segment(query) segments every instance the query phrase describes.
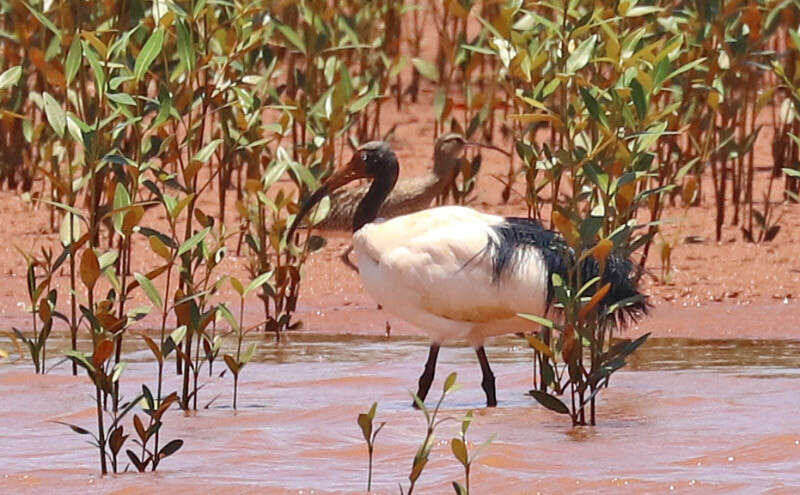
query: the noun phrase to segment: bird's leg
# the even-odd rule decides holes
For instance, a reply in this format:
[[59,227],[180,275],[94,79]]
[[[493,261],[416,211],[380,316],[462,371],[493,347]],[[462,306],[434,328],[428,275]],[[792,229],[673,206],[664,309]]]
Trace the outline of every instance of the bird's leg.
[[483,375],[482,383],[482,387],[486,394],[487,400],[487,407],[494,407],[497,405],[495,384],[495,377],[489,365],[483,345],[475,350],[476,351]]
[[343,263],[354,271],[358,272],[358,268],[349,258],[350,253],[355,249],[350,245],[340,257]]
[[[425,368],[419,379],[418,386],[417,397],[424,402],[434,378],[435,368],[439,350],[439,345],[435,343],[430,346],[428,359],[426,363]],[[416,409],[418,407],[415,400],[413,405]]]

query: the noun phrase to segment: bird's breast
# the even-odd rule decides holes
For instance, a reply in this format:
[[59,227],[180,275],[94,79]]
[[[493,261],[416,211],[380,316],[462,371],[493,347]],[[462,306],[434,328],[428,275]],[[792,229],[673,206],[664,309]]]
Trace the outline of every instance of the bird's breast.
[[354,234],[353,244],[365,289],[386,309],[428,332],[434,340],[440,341],[452,338],[465,338],[477,327],[491,330],[491,336],[498,332],[493,323],[512,320],[520,313],[543,314],[545,307],[547,288],[546,267],[540,252],[533,248],[525,248],[516,253],[518,261],[498,279],[494,276],[492,252],[488,247],[495,234],[492,226],[503,218],[479,213],[466,208],[444,207],[366,225]]

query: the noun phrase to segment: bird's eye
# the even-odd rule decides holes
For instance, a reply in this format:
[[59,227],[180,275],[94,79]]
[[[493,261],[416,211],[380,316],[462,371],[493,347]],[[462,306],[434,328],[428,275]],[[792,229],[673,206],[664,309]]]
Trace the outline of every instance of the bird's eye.
[[360,159],[364,162],[366,162],[368,157],[368,155],[367,153],[362,151],[360,155]]

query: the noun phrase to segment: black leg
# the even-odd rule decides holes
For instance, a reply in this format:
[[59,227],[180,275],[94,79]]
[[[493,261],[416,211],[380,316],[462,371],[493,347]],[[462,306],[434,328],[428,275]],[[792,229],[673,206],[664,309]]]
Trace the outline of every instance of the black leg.
[[[428,358],[424,370],[419,379],[418,386],[419,386],[417,394],[420,400],[424,402],[434,378],[437,356],[438,358],[439,345],[434,343],[430,347]],[[418,407],[415,401],[413,407]]]
[[475,350],[476,351],[483,375],[482,383],[482,387],[486,394],[487,400],[487,407],[494,407],[497,405],[495,385],[495,377],[489,365],[487,357],[483,346]]
[[358,272],[358,268],[349,258],[350,253],[354,250],[352,244],[341,254],[340,258],[344,264],[353,270]]

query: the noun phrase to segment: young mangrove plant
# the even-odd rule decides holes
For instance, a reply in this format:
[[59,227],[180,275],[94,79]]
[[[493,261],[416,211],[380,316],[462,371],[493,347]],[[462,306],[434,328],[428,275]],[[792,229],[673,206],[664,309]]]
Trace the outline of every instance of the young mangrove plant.
[[470,455],[467,447],[468,443],[466,437],[467,431],[473,420],[473,411],[469,410],[462,420],[460,432],[459,436],[451,439],[451,450],[453,454],[463,467],[465,472],[465,484],[462,485],[454,480],[453,485],[454,489],[457,495],[469,495],[470,489],[470,476],[472,464],[480,454],[494,439],[494,435],[491,436],[478,447],[475,452]]
[[[42,258],[37,258],[20,250],[27,263],[26,279],[27,283],[27,290],[32,318],[32,334],[29,338],[20,330],[12,327],[15,337],[22,341],[27,347],[36,373],[46,373],[45,367],[47,344],[55,318],[59,318],[68,321],[62,314],[56,311],[56,307],[58,295],[56,290],[50,288],[53,275],[65,260],[63,255],[53,261],[52,251],[43,247],[41,248]],[[41,281],[37,281],[36,268],[40,268],[44,272]],[[42,327],[38,328],[38,320],[42,321]]]
[[429,410],[418,396],[412,392],[412,396],[416,407],[421,410],[425,417],[426,421],[426,434],[414,457],[411,470],[408,477],[410,483],[408,489],[404,492],[401,484],[400,491],[406,495],[412,495],[417,482],[428,462],[435,438],[435,432],[439,425],[446,421],[453,420],[451,417],[441,418],[437,419],[440,408],[446,395],[457,388],[456,380],[458,375],[453,371],[445,380],[442,393],[433,410]]
[[[141,448],[141,452],[138,456],[132,449],[126,450],[126,454],[136,468],[138,472],[145,472],[149,467],[155,472],[161,460],[177,452],[183,445],[183,439],[174,439],[166,443],[163,447],[159,448],[158,437],[163,424],[162,417],[172,404],[176,403],[178,399],[177,392],[173,392],[158,402],[147,387],[142,385],[142,396],[144,403],[144,412],[148,418],[148,425],[145,426],[139,415],[134,415],[133,420],[134,428],[138,438],[134,439],[134,443],[138,444]],[[151,439],[154,439],[154,448],[147,447]]]
[[373,467],[373,458],[375,442],[377,436],[386,423],[382,421],[375,429],[374,420],[377,408],[377,402],[374,402],[367,413],[361,413],[358,415],[357,422],[361,430],[367,446],[368,454],[368,465],[367,492],[371,491]]
[[[541,6],[512,8],[504,28],[501,18],[483,22],[492,32],[491,47],[502,64],[503,84],[518,113],[512,114],[516,151],[525,164],[529,207],[538,219],[547,213],[564,241],[556,249],[565,263],[565,271],[548,281],[560,323],[531,318],[546,325],[540,336],[529,339],[535,349],[539,384],[534,396],[547,406],[571,414],[574,424],[595,424],[595,396],[612,372],[624,364],[624,356],[636,347],[613,347],[612,337],[616,322],[623,322],[625,313],[635,318],[647,309],[643,298],[622,296],[622,302],[609,306],[602,304],[611,286],[605,272],[624,278],[624,285],[635,288],[639,277],[634,266],[626,261],[633,252],[651,243],[660,226],[660,204],[676,186],[673,173],[660,176],[656,150],[662,139],[676,132],[667,129],[668,119],[681,103],[668,88],[701,62],[677,65],[685,40],[681,35],[660,33],[656,23],[640,23],[642,16],[658,14],[662,9],[619,5],[618,10],[587,2],[553,2],[546,14]],[[570,388],[571,409],[544,390],[559,394]],[[648,206],[652,221],[639,225],[636,212]],[[544,211],[543,194],[549,190],[549,212]],[[593,266],[602,276],[592,278]],[[559,353],[564,363],[555,363]]]
[[112,340],[107,338],[97,338],[94,344],[94,349],[92,353],[84,353],[77,351],[67,351],[66,356],[79,367],[84,369],[95,387],[95,402],[97,422],[97,431],[93,433],[86,429],[75,425],[63,423],[79,434],[91,436],[99,452],[100,468],[103,475],[108,474],[108,462],[111,462],[113,472],[118,472],[118,464],[117,457],[129,435],[124,435],[124,428],[121,421],[132,409],[138,402],[141,397],[134,399],[114,413],[111,422],[107,423],[103,405],[106,399],[113,393],[114,385],[119,379],[125,367],[124,361],[113,366],[109,360],[114,350],[114,344]]
[[219,306],[219,311],[228,322],[236,338],[236,355],[224,354],[223,358],[234,378],[233,399],[232,406],[234,410],[237,408],[238,382],[241,371],[254,355],[256,350],[256,343],[252,343],[243,353],[242,348],[244,337],[251,331],[260,327],[261,323],[253,325],[248,328],[244,328],[244,306],[247,295],[265,285],[272,276],[271,271],[260,275],[251,281],[246,288],[236,277],[230,276],[230,283],[240,297],[239,316],[238,322],[224,303]]

